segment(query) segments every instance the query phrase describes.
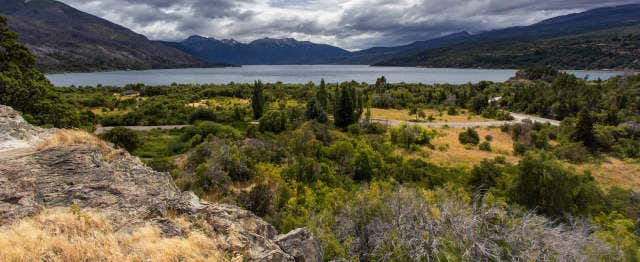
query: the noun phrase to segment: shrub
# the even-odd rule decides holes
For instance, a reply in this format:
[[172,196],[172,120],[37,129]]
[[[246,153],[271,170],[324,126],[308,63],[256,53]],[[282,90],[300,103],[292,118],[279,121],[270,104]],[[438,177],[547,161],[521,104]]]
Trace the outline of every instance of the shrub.
[[396,128],[391,129],[390,134],[392,143],[397,144],[407,149],[414,145],[430,145],[431,138],[435,137],[435,133],[423,127],[416,125],[410,125],[404,124]]
[[593,177],[588,173],[581,175],[576,175],[551,158],[548,154],[542,154],[528,153],[521,161],[518,166],[518,175],[513,194],[516,202],[530,209],[536,209],[541,213],[554,218],[562,218],[568,215],[591,215],[601,211],[603,202],[602,193],[597,186]]
[[272,205],[273,193],[270,187],[266,184],[258,184],[253,187],[249,192],[242,192],[238,198],[241,206],[253,212],[257,215],[263,217],[272,213]]
[[480,140],[478,133],[472,128],[467,128],[465,131],[460,133],[458,138],[460,143],[464,145],[469,144],[474,145],[478,145]]
[[259,122],[259,130],[262,132],[268,132],[279,133],[286,130],[288,122],[288,117],[286,111],[282,110],[275,110],[266,112],[260,119]]
[[489,142],[485,141],[486,142],[482,142],[479,146],[479,149],[483,151],[488,151],[488,152],[492,151],[491,146]]
[[589,156],[590,156],[590,152],[580,143],[564,143],[553,150],[556,157],[560,159],[564,159],[574,163],[582,163],[587,161]]
[[142,143],[142,142],[137,132],[123,127],[116,127],[102,134],[101,138],[108,141],[112,143],[117,147],[123,148],[130,152],[131,152],[138,148]]

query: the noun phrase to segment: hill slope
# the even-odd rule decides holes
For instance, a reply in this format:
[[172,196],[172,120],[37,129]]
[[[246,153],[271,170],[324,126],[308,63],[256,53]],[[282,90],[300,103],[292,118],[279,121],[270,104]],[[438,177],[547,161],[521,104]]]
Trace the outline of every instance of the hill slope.
[[[72,209],[72,219],[49,224],[47,233],[34,238],[24,238],[37,243],[38,248],[32,248],[26,243],[9,247],[5,245],[3,249],[20,250],[16,253],[0,252],[0,257],[10,260],[40,260],[46,257],[52,261],[129,260],[115,257],[122,256],[115,250],[109,250],[127,243],[113,243],[101,246],[98,250],[85,242],[104,239],[101,234],[122,230],[134,234],[148,224],[158,235],[153,240],[143,237],[135,240],[142,246],[153,245],[154,241],[174,242],[165,249],[176,249],[175,243],[183,243],[178,249],[190,248],[188,253],[218,251],[229,258],[240,261],[300,261],[300,253],[321,262],[323,253],[317,238],[307,229],[301,228],[284,235],[278,235],[274,227],[250,212],[232,205],[204,202],[191,192],[180,192],[168,173],[157,172],[143,165],[139,159],[122,150],[116,150],[92,135],[82,131],[46,129],[31,126],[12,108],[0,105],[0,236],[0,243],[12,243],[19,238],[6,239],[11,233],[2,227],[54,209]],[[80,220],[91,228],[98,225],[88,223],[96,220],[86,215],[97,211],[105,217],[101,224],[106,230],[96,230],[99,235],[92,239],[93,234],[84,235],[70,229]],[[160,254],[148,254],[136,249],[130,252],[140,260],[157,260],[159,256],[168,256],[162,260],[170,261],[186,260],[181,255],[165,251]],[[73,248],[64,248],[43,239],[56,238],[62,243],[73,242]],[[202,246],[186,243],[182,240],[195,234]],[[195,260],[218,260],[207,256]]]
[[148,39],[144,36],[108,21],[80,11],[62,3],[52,0],[0,0],[0,15],[6,16],[9,20],[10,27],[20,35],[20,42],[24,44],[36,55],[39,69],[49,72],[56,71],[91,71],[188,67],[203,67],[205,63],[179,50]]
[[434,49],[428,49],[412,54],[405,53],[375,64],[377,65],[398,66],[458,67],[513,68],[541,65],[554,66],[565,69],[640,68],[638,51],[640,32],[640,5],[627,5],[595,9],[581,13],[552,18],[530,26],[510,28],[492,31],[472,36],[463,42],[458,44]]
[[347,51],[333,46],[322,44],[318,44],[306,41],[298,41],[292,38],[280,39],[264,38],[248,43],[241,43],[234,40],[219,40],[212,38],[207,38],[200,36],[192,36],[181,42],[177,43],[167,43],[203,60],[211,62],[221,62],[235,64],[308,64],[326,63],[329,58],[343,56],[350,53]]

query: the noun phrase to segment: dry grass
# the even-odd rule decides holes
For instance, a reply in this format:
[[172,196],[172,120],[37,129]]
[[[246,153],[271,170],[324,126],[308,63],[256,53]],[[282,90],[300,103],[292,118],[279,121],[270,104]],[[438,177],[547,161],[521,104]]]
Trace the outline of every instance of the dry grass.
[[607,157],[604,161],[593,163],[588,163],[577,165],[569,165],[574,167],[579,171],[590,170],[597,181],[605,188],[609,188],[613,186],[618,186],[624,188],[636,190],[640,190],[640,164],[636,161],[626,161],[611,157]]
[[94,108],[90,110],[93,113],[100,116],[115,116],[124,115],[128,113],[133,111],[132,109],[128,108],[123,109],[119,109],[109,110],[105,108]]
[[223,254],[215,249],[216,245],[214,241],[199,233],[192,233],[184,238],[162,238],[159,228],[148,224],[140,226],[127,233],[114,230],[108,221],[101,214],[73,212],[67,209],[46,210],[36,217],[24,219],[16,223],[0,228],[0,261],[171,261],[220,261],[224,260]]
[[432,143],[436,149],[423,148],[429,153],[428,159],[433,162],[441,164],[463,166],[470,167],[479,163],[484,159],[492,159],[499,156],[505,157],[509,163],[517,163],[520,159],[513,155],[513,141],[509,135],[501,132],[499,128],[475,128],[480,135],[481,141],[485,141],[485,136],[490,135],[494,137],[490,143],[492,148],[492,152],[483,151],[475,147],[471,149],[466,149],[458,140],[458,136],[460,132],[464,131],[464,128],[451,128],[436,128],[435,130],[442,135],[433,140]]
[[74,130],[57,130],[51,137],[37,146],[38,149],[41,150],[53,147],[62,146],[72,145],[77,144],[85,144],[96,145],[103,149],[110,148],[105,142],[101,140],[95,135],[84,131]]
[[[442,117],[437,110],[429,109],[425,109],[424,112],[426,113],[427,117],[431,115],[436,119],[432,122],[480,122],[495,121],[476,115],[471,115],[467,113],[461,113],[458,115],[449,115],[445,112],[442,112]],[[385,109],[371,108],[372,118],[380,119],[384,119],[406,121],[415,120],[417,116],[413,115],[409,115],[409,110],[389,109]],[[419,119],[423,121],[428,121],[425,119]]]
[[218,97],[210,99],[204,99],[197,102],[186,104],[190,107],[201,108],[210,108],[215,109],[219,108],[226,109],[231,109],[235,106],[240,106],[249,104],[251,102],[247,99],[244,99],[228,97]]

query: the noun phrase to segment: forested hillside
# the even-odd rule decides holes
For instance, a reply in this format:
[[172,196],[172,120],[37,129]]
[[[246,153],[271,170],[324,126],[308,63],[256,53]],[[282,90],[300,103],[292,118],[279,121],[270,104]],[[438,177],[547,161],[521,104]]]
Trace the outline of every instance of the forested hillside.
[[375,65],[440,67],[471,68],[518,68],[532,66],[549,66],[566,69],[640,69],[640,26],[632,26],[605,30],[579,35],[541,40],[507,41],[478,43],[474,42],[443,48],[429,50],[414,55],[389,59]]
[[10,27],[20,34],[20,42],[26,45],[37,58],[37,65],[40,70],[47,72],[122,70],[187,67],[196,67],[213,66],[205,63],[180,50],[150,40],[143,36],[123,27],[73,8],[60,2],[52,0],[0,0],[0,15],[8,18]]

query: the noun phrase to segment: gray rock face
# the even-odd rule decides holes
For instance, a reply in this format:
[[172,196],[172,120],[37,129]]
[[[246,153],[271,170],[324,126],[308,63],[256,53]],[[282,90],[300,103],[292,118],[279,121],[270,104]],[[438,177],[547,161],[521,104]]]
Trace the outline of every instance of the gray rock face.
[[319,241],[313,234],[312,232],[305,228],[298,228],[286,234],[276,236],[276,243],[287,253],[294,257],[296,262],[321,262],[323,259],[323,251]]
[[[220,240],[216,249],[235,255],[240,255],[250,261],[318,261],[314,260],[299,260],[301,252],[317,250],[311,243],[317,243],[317,239],[307,231],[283,238],[281,245],[275,228],[250,212],[235,206],[203,202],[193,192],[180,192],[169,174],[155,171],[147,167],[137,158],[132,156],[125,151],[113,149],[102,144],[86,143],[64,144],[42,148],[30,145],[25,139],[46,139],[43,134],[50,132],[29,125],[10,108],[0,106],[0,136],[8,137],[0,145],[21,141],[26,143],[0,152],[0,226],[13,222],[24,217],[34,215],[45,208],[75,206],[104,213],[116,227],[125,230],[132,225],[147,222],[155,223],[162,231],[164,237],[184,237],[192,230],[198,230],[211,238]],[[184,228],[170,220],[173,215],[183,217],[198,227]]]

